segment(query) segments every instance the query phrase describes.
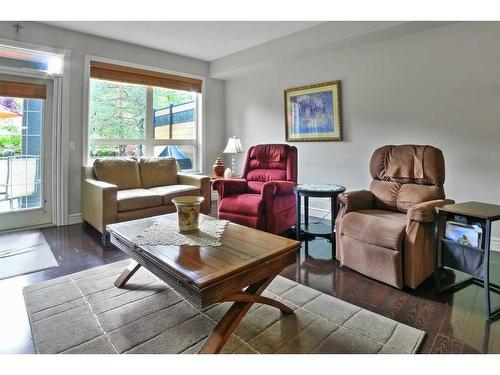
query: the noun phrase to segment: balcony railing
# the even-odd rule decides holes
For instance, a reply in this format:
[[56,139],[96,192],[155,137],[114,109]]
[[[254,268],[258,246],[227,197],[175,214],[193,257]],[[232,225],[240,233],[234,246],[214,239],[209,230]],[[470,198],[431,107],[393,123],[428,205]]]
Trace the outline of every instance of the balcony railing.
[[14,209],[14,201],[19,198],[32,196],[36,194],[40,185],[40,175],[39,171],[40,165],[40,157],[32,155],[19,155],[21,156],[0,157],[0,202],[7,201],[10,203],[10,209]]
[[155,109],[153,115],[153,122],[155,127],[163,126],[168,125],[173,125],[187,122],[191,122],[195,120],[195,102],[193,101],[175,105],[171,105],[163,108]]

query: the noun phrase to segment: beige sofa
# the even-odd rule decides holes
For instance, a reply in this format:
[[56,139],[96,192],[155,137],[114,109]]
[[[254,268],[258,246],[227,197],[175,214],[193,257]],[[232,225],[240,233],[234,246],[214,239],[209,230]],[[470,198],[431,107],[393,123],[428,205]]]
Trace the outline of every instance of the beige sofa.
[[89,224],[102,233],[102,240],[106,245],[106,224],[136,219],[174,212],[177,211],[171,199],[180,196],[203,196],[205,199],[201,207],[201,213],[210,214],[211,204],[210,179],[208,176],[180,173],[177,168],[177,164],[174,158],[142,158],[138,160],[131,158],[111,158],[107,159],[97,159],[92,166],[83,166],[82,171],[82,217],[85,224]]

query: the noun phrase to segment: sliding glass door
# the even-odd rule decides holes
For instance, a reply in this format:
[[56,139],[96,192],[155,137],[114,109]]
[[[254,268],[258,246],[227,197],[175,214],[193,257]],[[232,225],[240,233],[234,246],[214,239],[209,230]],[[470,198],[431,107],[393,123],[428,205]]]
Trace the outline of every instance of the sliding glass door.
[[0,231],[48,224],[52,224],[51,195],[52,136],[51,132],[52,116],[52,84],[48,81],[18,79],[14,77],[0,76]]

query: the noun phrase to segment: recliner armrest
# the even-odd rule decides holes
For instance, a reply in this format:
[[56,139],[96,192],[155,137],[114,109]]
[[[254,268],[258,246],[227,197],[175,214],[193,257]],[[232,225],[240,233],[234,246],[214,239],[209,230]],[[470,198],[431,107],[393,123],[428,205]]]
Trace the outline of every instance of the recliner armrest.
[[448,199],[437,199],[439,200],[434,200],[420,203],[413,206],[407,211],[407,216],[409,220],[420,222],[434,222],[436,215],[436,208],[447,204],[451,204],[455,203],[454,200]]
[[218,179],[213,182],[213,188],[217,190],[220,198],[226,197],[230,195],[246,193],[247,189],[247,181],[244,179]]
[[355,191],[347,192],[340,194],[337,199],[338,203],[345,206],[344,214],[350,212],[365,209],[372,209],[374,204],[374,196],[372,192],[367,190],[361,190]]
[[262,186],[262,190],[261,194],[264,199],[270,197],[280,195],[294,194],[293,188],[296,184],[292,181],[269,181]]

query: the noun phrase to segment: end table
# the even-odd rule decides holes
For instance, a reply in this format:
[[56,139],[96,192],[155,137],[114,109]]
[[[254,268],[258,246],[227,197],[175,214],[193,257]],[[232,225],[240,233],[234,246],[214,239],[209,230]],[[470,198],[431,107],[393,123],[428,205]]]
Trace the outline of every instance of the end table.
[[[346,191],[345,187],[340,185],[312,183],[310,184],[298,184],[294,189],[296,196],[296,239],[299,241],[302,235],[308,236],[309,235],[314,237],[318,236],[327,238],[332,243],[332,257],[335,258],[335,219],[338,208],[337,199],[338,195]],[[331,210],[331,223],[330,227],[322,224],[309,223],[309,197],[330,198]],[[304,197],[304,224],[302,227],[301,197]]]
[[[491,309],[490,292],[500,293],[500,286],[490,282],[490,255],[491,223],[500,219],[500,205],[496,205],[472,201],[455,204],[451,204],[436,208],[437,214],[436,226],[437,240],[434,261],[434,265],[436,288],[438,293],[457,291],[471,284],[475,284],[484,288],[484,302],[486,319],[492,320],[500,317],[500,308]],[[478,223],[482,228],[483,234],[480,248],[472,247],[444,238],[446,220],[455,216],[466,217],[469,222]],[[463,281],[441,288],[440,281],[440,269],[446,267],[464,272],[472,276]]]

